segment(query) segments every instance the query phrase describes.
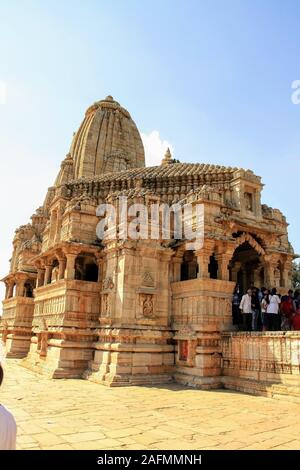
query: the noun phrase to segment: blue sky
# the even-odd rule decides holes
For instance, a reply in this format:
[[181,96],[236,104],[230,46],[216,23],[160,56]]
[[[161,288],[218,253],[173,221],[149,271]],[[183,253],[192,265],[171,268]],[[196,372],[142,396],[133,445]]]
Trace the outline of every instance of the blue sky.
[[298,198],[300,181],[300,106],[291,103],[292,82],[300,78],[299,48],[300,44],[300,5],[299,1],[257,0],[184,0],[122,0],[50,1],[0,0],[0,93],[5,89],[5,99],[0,100],[0,151],[2,228],[1,232],[0,275],[7,273],[14,228],[28,221],[34,209],[42,203],[47,187],[52,184],[60,164],[68,150],[73,133],[80,124],[86,108],[92,103],[110,94],[129,110],[143,135],[148,148],[148,162],[156,163],[161,157],[159,150],[168,143],[174,148],[174,156],[182,161],[215,163],[250,168],[264,179],[263,202],[282,210],[288,219],[290,238],[296,251],[300,252],[300,223]]

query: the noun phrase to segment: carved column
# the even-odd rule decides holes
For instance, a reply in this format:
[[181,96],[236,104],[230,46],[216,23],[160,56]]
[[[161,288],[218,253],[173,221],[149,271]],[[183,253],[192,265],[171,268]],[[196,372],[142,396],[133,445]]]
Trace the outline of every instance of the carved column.
[[78,254],[71,253],[67,253],[66,256],[67,260],[66,264],[65,279],[70,280],[74,280],[75,278],[75,262],[77,255]]
[[64,209],[61,207],[57,210],[56,225],[54,238],[55,242],[61,241],[60,240],[60,234],[62,222],[63,215],[64,213]]
[[228,266],[230,261],[232,257],[232,253],[221,253],[223,254],[218,254],[216,257],[218,264],[218,279],[226,281],[229,281],[229,270]]
[[66,259],[64,258],[59,258],[59,265],[58,280],[64,279],[65,275],[66,265]]
[[41,268],[37,268],[37,277],[36,286],[37,288],[40,287],[44,285],[45,277],[45,269]]
[[210,277],[209,270],[210,257],[213,253],[214,245],[215,245],[214,241],[207,240],[204,247],[200,249],[195,252],[197,259],[199,269],[198,274],[198,278],[208,278]]
[[172,262],[173,266],[172,274],[173,278],[172,280],[173,282],[177,282],[181,280],[181,270],[182,258],[180,257],[174,257]]
[[44,285],[47,285],[51,283],[52,269],[52,265],[46,265],[45,270]]
[[238,281],[238,272],[240,271],[242,264],[241,262],[235,262],[234,266],[232,267],[231,272],[232,281],[237,283]]
[[261,273],[261,267],[260,265],[254,270],[253,271],[253,283],[255,287],[263,287],[259,284],[261,284],[260,271]]
[[282,285],[281,287],[291,288],[291,277],[290,275],[292,267],[292,262],[289,260],[288,260],[284,262],[282,266],[281,277],[281,281]]
[[9,298],[10,286],[11,283],[7,281],[5,281],[5,299]]
[[97,259],[98,269],[98,282],[101,282],[103,278],[103,259],[102,257],[98,257]]
[[196,252],[197,260],[199,269],[198,274],[198,278],[209,278],[210,276],[208,269],[209,268],[210,256],[212,255],[204,250],[200,250]]
[[12,298],[13,297],[14,289],[15,284],[14,281],[10,281],[12,282],[9,282],[8,294],[8,298]]
[[8,297],[9,286],[7,282],[5,282],[5,299],[9,298]]
[[23,279],[21,279],[17,281],[16,293],[16,297],[17,296],[23,297],[24,295],[24,290],[25,280]]
[[196,251],[195,254],[197,257],[198,266],[199,268],[197,277],[200,278],[205,279],[210,277],[210,274],[208,269],[209,267],[210,258],[212,255],[214,251],[215,245],[215,241],[213,240],[206,240],[204,245],[201,249]]
[[273,288],[275,284],[275,269],[277,265],[277,259],[271,255],[266,255],[265,258],[265,281],[266,287],[271,288]]

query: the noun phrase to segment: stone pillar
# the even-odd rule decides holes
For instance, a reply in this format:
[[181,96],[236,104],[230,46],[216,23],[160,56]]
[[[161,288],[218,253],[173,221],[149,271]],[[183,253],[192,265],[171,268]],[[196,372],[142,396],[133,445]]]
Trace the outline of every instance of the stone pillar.
[[218,279],[226,281],[229,281],[229,263],[232,257],[232,253],[221,253],[223,254],[218,254],[216,257],[218,264]]
[[196,251],[197,262],[198,264],[199,269],[198,274],[198,278],[209,278],[210,276],[208,268],[209,268],[210,257],[212,253],[211,251],[204,248],[201,249]]
[[62,207],[60,207],[57,212],[56,220],[56,224],[55,231],[54,240],[55,242],[59,242],[60,240],[60,233],[61,229],[62,221],[64,210]]
[[254,286],[259,288],[263,286],[259,285],[261,284],[260,273],[262,268],[260,267],[262,266],[258,266],[254,271],[253,269],[253,280]]
[[266,257],[265,255],[265,283],[267,288],[273,288],[275,285],[275,269],[277,265],[277,260],[274,259],[271,255],[267,255]]
[[9,291],[9,283],[7,282],[5,282],[5,299],[10,298],[8,297]]
[[98,282],[102,282],[101,281],[103,278],[103,260],[102,258],[98,258],[97,260],[98,268]]
[[16,296],[23,297],[24,295],[24,290],[25,280],[23,279],[21,279],[17,281],[16,294]]
[[182,258],[178,257],[174,257],[172,262],[173,264],[172,276],[173,276],[172,280],[173,282],[177,282],[181,280],[181,270]]
[[67,260],[66,264],[65,279],[70,280],[74,280],[75,278],[75,262],[77,255],[78,254],[68,253],[66,255]]
[[45,273],[44,284],[45,285],[47,285],[51,283],[52,269],[52,265],[46,265]]
[[190,262],[188,266],[188,273],[189,279],[193,279],[197,277],[196,272],[197,274],[197,268],[198,264],[195,260],[195,262]]
[[59,265],[58,280],[64,279],[65,275],[66,265],[66,259],[64,258],[59,258]]
[[292,266],[290,260],[288,260],[284,262],[282,266],[281,277],[281,281],[282,285],[281,287],[291,288],[291,281],[290,274]]
[[238,272],[240,271],[242,264],[241,262],[236,262],[233,267],[231,271],[232,281],[236,283],[238,282]]
[[8,294],[8,298],[12,298],[13,297],[13,293],[15,284],[13,281],[9,283]]
[[37,275],[36,288],[40,287],[44,285],[45,273],[45,269],[41,268],[37,268]]
[[209,267],[210,260],[210,256],[214,253],[215,244],[214,240],[207,239],[204,246],[200,249],[194,252],[197,258],[197,260],[199,269],[197,278],[210,278]]

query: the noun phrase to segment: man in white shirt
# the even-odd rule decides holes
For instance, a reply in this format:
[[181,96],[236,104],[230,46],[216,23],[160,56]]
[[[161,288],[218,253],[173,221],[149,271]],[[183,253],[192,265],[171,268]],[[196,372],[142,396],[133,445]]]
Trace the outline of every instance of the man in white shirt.
[[242,313],[243,321],[243,330],[246,331],[251,331],[252,327],[251,328],[252,320],[252,289],[249,288],[247,291],[247,294],[243,295],[240,304],[240,308]]
[[[16,450],[16,440],[17,428],[15,420],[13,416],[9,410],[0,404],[0,450]],[[3,380],[3,369],[0,363],[0,387]]]
[[279,296],[278,297],[276,288],[273,288],[269,297],[269,303],[267,309],[267,313],[269,326],[269,330],[272,331],[277,331],[281,330],[281,323],[280,306],[281,300]]

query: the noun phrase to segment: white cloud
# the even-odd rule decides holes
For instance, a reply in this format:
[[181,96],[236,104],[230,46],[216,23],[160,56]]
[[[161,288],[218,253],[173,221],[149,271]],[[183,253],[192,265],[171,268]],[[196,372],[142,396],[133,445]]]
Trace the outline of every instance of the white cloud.
[[174,147],[167,140],[163,140],[160,136],[159,131],[153,129],[149,134],[141,133],[141,137],[144,145],[145,150],[146,166],[153,166],[160,165],[168,146],[170,150],[173,157],[174,151]]
[[7,87],[5,82],[4,81],[0,81],[0,104],[6,104],[7,96]]

